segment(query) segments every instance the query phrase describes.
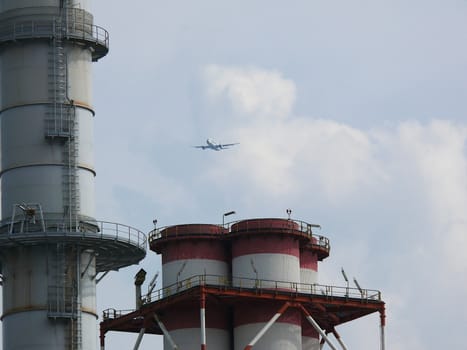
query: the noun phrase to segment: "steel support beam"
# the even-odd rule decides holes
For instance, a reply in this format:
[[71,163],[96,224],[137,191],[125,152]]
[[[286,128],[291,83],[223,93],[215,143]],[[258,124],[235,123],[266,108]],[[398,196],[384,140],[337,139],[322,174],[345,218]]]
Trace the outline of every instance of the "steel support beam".
[[95,278],[96,278],[96,281],[96,285],[109,273],[109,269],[108,271],[106,271],[98,278],[97,279],[96,276],[97,277],[97,273],[94,277]]
[[266,332],[274,323],[287,309],[290,305],[290,303],[286,302],[268,322],[257,334],[250,342],[245,348],[244,350],[251,350],[252,348],[256,343]]
[[333,350],[337,350],[337,349],[333,343],[331,342],[329,338],[324,331],[320,328],[318,324],[311,316],[305,308],[300,304],[301,305],[299,305],[306,317],[306,318],[313,327],[321,336],[328,344],[331,348]]
[[84,276],[86,272],[89,268],[95,257],[95,254],[91,254],[89,258],[89,260],[84,270],[83,272],[82,270],[80,277],[83,278],[83,276]]
[[143,337],[145,332],[146,328],[142,327],[140,331],[134,347],[133,350],[138,350]]
[[336,339],[342,348],[344,350],[348,350],[348,349],[344,343],[343,342],[338,332],[337,332],[334,328],[333,333]]
[[162,331],[164,335],[170,344],[173,350],[178,350],[178,346],[176,344],[168,331],[165,326],[160,320],[157,315],[157,314],[154,313],[154,318],[158,325]]

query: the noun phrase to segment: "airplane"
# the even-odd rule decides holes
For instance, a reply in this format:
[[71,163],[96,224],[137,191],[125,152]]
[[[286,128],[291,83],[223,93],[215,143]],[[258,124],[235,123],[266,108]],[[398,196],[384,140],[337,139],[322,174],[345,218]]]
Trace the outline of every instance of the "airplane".
[[229,147],[239,144],[240,143],[221,144],[217,143],[211,139],[208,138],[206,141],[206,145],[192,146],[195,148],[199,148],[203,150],[210,149],[208,150],[220,151],[225,149],[229,149]]

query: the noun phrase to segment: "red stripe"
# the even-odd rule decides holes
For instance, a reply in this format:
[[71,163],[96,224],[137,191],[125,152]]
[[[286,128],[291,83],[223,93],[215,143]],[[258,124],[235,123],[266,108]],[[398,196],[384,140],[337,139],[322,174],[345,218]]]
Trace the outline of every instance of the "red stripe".
[[246,231],[251,232],[263,230],[272,230],[270,231],[279,230],[298,230],[299,228],[298,224],[293,221],[285,219],[252,219],[248,220],[241,221],[231,226],[231,233],[240,232]]
[[168,227],[160,231],[161,236],[162,238],[167,237],[179,236],[190,235],[203,235],[207,234],[212,235],[220,235],[227,234],[228,230],[219,225],[205,224],[185,224],[183,225],[177,225]]
[[162,248],[162,263],[164,264],[171,261],[195,259],[206,259],[226,262],[230,260],[230,256],[227,252],[227,248],[223,242],[216,240],[193,240],[178,240],[166,245]]
[[319,338],[319,334],[307,320],[303,316],[302,325],[302,336],[305,337],[315,338]]
[[[266,323],[277,313],[281,305],[276,302],[259,302],[249,303],[236,304],[234,310],[234,327],[236,327],[247,324],[256,323]],[[298,309],[288,308],[276,322],[296,325],[301,326],[301,315]]]
[[315,271],[318,271],[318,258],[317,254],[312,252],[313,251],[305,250],[301,250],[300,253],[300,268],[311,269]]
[[284,254],[299,257],[299,244],[298,240],[288,237],[271,235],[273,236],[256,236],[238,237],[232,241],[232,258],[245,255],[266,253],[273,254]]

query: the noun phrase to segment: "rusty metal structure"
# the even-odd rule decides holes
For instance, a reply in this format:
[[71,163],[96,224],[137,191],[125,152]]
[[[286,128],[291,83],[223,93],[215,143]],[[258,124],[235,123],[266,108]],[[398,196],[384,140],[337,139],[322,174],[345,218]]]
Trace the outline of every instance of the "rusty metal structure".
[[138,349],[144,334],[164,335],[164,349],[273,350],[285,349],[290,350],[320,349],[326,345],[334,350],[347,348],[337,330],[338,326],[373,313],[380,313],[380,349],[384,350],[385,304],[378,290],[322,285],[317,282],[318,263],[329,256],[330,248],[329,240],[323,236],[315,235],[311,230],[318,225],[288,219],[250,219],[224,225],[193,224],[172,226],[153,230],[149,235],[150,249],[162,255],[162,266],[163,280],[161,289],[141,296],[136,310],[105,310],[100,330],[101,350],[105,350],[105,336],[110,331],[139,333],[134,349]]

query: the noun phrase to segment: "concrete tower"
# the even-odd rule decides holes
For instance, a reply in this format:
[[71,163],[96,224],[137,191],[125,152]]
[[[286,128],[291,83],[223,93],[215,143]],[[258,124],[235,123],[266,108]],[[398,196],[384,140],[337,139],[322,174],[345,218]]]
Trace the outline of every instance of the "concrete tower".
[[96,221],[94,207],[93,121],[94,115],[91,100],[91,63],[105,56],[108,51],[108,32],[94,24],[88,0],[0,0],[0,71],[1,85],[0,116],[1,138],[1,199],[0,252],[3,292],[3,350],[97,349],[96,311],[96,274],[136,263],[145,256],[145,236],[139,231],[124,225]]

